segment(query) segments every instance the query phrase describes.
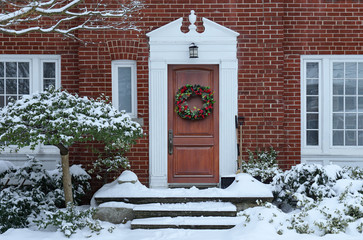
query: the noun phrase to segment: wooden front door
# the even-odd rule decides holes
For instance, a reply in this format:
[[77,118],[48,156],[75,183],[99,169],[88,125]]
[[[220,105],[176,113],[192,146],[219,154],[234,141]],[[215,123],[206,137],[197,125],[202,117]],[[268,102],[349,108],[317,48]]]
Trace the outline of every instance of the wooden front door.
[[[218,95],[219,78],[218,65],[169,65],[168,70],[168,141],[169,146],[168,159],[168,183],[171,184],[200,185],[205,184],[214,184],[219,182],[219,93]],[[179,88],[187,84],[198,84],[202,86],[209,86],[214,93],[214,101],[213,110],[211,115],[202,120],[187,120],[180,117],[175,111],[175,96]],[[188,98],[188,104],[190,108],[197,107],[201,108],[202,104],[202,99],[198,96]],[[170,144],[169,140],[172,140],[172,147]]]

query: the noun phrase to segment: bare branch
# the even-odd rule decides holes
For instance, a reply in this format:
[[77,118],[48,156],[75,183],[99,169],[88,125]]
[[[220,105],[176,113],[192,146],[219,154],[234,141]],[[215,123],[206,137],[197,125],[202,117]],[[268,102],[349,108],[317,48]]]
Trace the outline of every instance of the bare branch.
[[52,32],[59,33],[65,36],[78,39],[74,34],[75,31],[80,29],[95,30],[120,29],[121,30],[135,29],[135,22],[131,20],[139,11],[143,6],[142,2],[137,0],[128,0],[126,4],[124,0],[114,0],[113,3],[117,3],[118,5],[106,3],[102,0],[89,1],[87,0],[21,0],[17,1],[9,0],[0,0],[2,7],[0,11],[0,32],[8,34],[20,35],[32,32],[37,32],[48,33]]

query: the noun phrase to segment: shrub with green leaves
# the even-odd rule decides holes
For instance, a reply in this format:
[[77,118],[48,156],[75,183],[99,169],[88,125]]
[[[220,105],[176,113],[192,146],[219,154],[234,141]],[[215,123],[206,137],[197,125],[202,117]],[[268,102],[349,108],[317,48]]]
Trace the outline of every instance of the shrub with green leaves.
[[[28,156],[28,160],[23,166],[19,167],[12,166],[1,172],[0,177],[3,181],[0,182],[0,233],[5,231],[10,228],[18,228],[25,227],[35,219],[36,219],[43,210],[54,211],[59,207],[65,207],[62,185],[62,172],[60,168],[50,171],[44,169],[40,161],[33,157]],[[73,192],[75,203],[79,203],[81,198],[90,187],[88,181],[91,177],[77,165],[71,167],[71,172],[73,180],[76,184]]]
[[337,195],[332,188],[338,179],[342,179],[343,171],[339,166],[333,165],[324,166],[317,164],[301,164],[294,166],[288,171],[286,171],[274,177],[272,184],[275,202],[282,205],[286,204],[294,207],[296,203],[296,194],[302,194],[314,200],[318,200],[324,197],[333,197]]
[[96,209],[79,210],[74,206],[69,206],[65,209],[60,209],[54,212],[45,212],[45,218],[40,219],[35,221],[40,229],[44,229],[48,227],[48,226],[52,226],[56,228],[60,231],[63,232],[66,237],[70,237],[73,234],[77,232],[77,230],[87,227],[92,231],[90,232],[98,234],[102,229],[100,223],[92,218],[95,213]]
[[258,179],[259,179],[263,182],[269,181],[278,174],[282,173],[282,171],[277,164],[276,157],[277,159],[278,152],[271,147],[269,151],[256,149],[255,153],[247,149],[248,157],[248,162],[243,161],[239,172],[247,173]]

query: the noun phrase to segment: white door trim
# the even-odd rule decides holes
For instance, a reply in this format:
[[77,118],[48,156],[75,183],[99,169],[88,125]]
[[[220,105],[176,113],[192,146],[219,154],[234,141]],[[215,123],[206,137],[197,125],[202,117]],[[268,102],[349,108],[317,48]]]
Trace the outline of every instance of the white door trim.
[[[237,151],[237,143],[235,131],[235,115],[237,115],[238,68],[237,53],[237,33],[203,17],[203,23],[205,30],[203,33],[198,33],[194,24],[193,16],[195,20],[194,10],[189,17],[191,24],[189,27],[190,31],[186,33],[181,32],[182,17],[147,34],[150,39],[149,76],[149,139],[150,187],[157,188],[167,187],[167,156],[168,152],[167,137],[167,121],[168,117],[167,110],[167,85],[168,65],[173,64],[219,64],[219,108],[219,175],[221,177],[235,173],[236,169]],[[198,47],[199,53],[199,58],[189,59],[189,45],[194,42]]]

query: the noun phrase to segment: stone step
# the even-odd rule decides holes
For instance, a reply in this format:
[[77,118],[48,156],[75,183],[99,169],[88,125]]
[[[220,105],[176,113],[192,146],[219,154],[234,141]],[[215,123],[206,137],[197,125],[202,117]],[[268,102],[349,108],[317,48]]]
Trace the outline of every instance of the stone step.
[[167,228],[190,229],[228,229],[232,228],[243,220],[239,217],[155,217],[157,218],[152,218],[134,219],[131,223],[131,229],[163,229]]
[[100,204],[108,202],[122,202],[134,204],[138,204],[161,203],[176,203],[199,202],[228,202],[232,203],[237,206],[237,211],[243,210],[249,207],[253,207],[257,205],[256,202],[258,201],[267,202],[271,202],[273,198],[271,197],[96,197],[95,200],[97,204]]
[[219,216],[232,217],[236,216],[237,211],[236,206],[231,203],[223,202],[190,202],[186,203],[164,204],[157,203],[153,204],[147,204],[137,205],[133,208],[134,212],[135,219],[143,218],[158,217],[166,217],[189,216],[193,217],[200,216]]

